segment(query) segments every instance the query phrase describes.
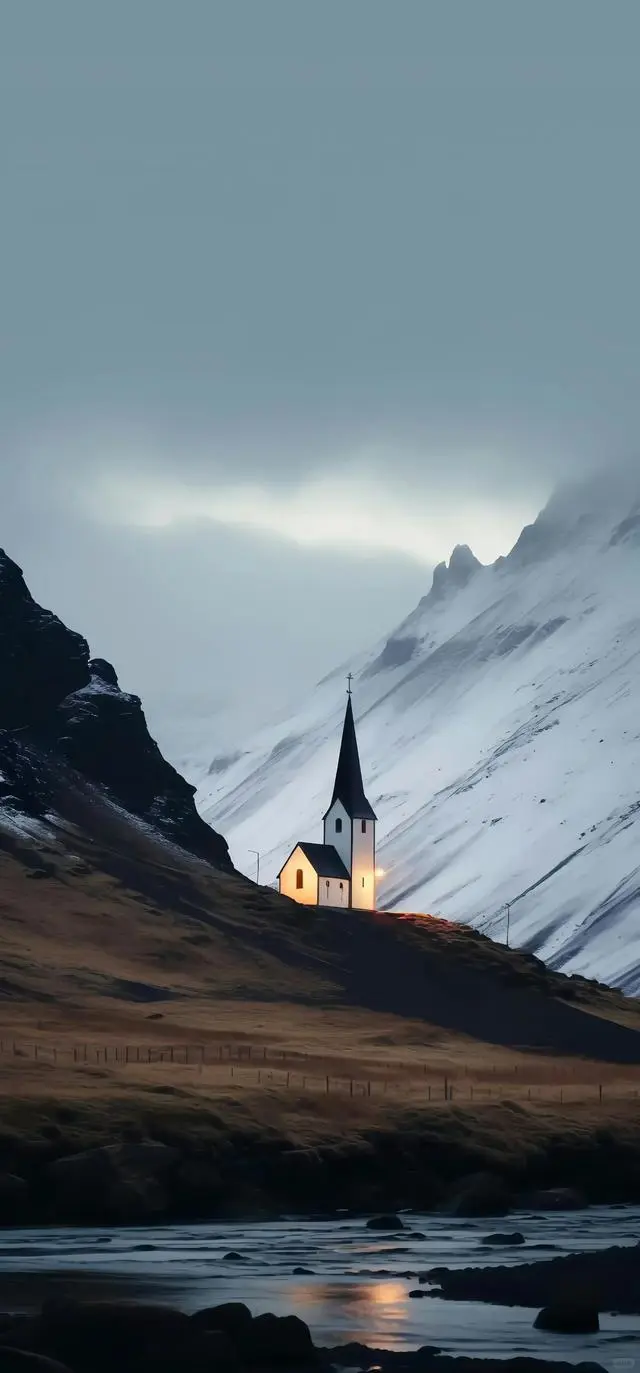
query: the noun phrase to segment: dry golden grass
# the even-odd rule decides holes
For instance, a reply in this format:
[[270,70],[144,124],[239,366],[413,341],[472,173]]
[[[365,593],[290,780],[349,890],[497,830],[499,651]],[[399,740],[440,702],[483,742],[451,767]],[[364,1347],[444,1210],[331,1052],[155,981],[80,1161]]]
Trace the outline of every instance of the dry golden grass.
[[[422,917],[395,917],[304,909],[166,846],[85,787],[65,793],[65,822],[36,841],[4,838],[0,855],[0,1092],[4,1121],[21,1107],[47,1110],[47,1102],[82,1102],[96,1112],[179,1110],[193,1117],[212,1111],[271,1129],[277,1119],[285,1129],[357,1131],[361,1122],[378,1125],[428,1119],[478,1121],[510,1099],[533,1134],[551,1116],[565,1119],[568,1101],[582,1122],[634,1116],[640,1082],[640,1007],[605,987],[552,974],[535,960],[491,943],[471,930]],[[174,1061],[144,1062],[167,1046],[174,1046]],[[231,1047],[235,1062],[216,1059]],[[454,1100],[445,1102],[445,1078]]]

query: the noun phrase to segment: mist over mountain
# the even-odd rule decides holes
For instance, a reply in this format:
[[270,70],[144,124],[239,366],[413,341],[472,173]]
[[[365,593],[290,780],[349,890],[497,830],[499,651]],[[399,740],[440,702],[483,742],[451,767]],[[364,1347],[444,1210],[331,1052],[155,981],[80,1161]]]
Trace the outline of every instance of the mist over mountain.
[[430,912],[473,924],[498,939],[506,938],[506,902],[510,905],[510,939],[562,970],[596,974],[631,991],[640,990],[640,600],[640,478],[630,469],[624,474],[604,474],[559,489],[532,524],[525,527],[508,555],[485,567],[463,546],[435,570],[431,587],[412,612],[371,650],[329,674],[296,713],[212,759],[203,745],[201,764],[194,771],[201,814],[226,834],[236,866],[253,872],[251,849],[261,849],[264,880],[272,880],[297,836],[316,837],[329,797],[343,711],[346,671],[354,671],[354,701],[365,784],[379,819],[379,858],[386,871],[379,902],[386,908]]

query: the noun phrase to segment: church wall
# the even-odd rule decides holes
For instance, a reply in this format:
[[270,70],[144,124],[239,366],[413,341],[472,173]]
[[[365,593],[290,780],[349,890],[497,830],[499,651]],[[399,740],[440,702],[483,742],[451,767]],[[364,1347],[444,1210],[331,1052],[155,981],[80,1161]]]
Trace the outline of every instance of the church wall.
[[[343,804],[338,799],[333,805],[324,820],[324,843],[335,847],[349,873],[351,866],[351,820]],[[342,819],[342,832],[336,832],[335,823],[336,819]]]
[[376,908],[375,855],[375,821],[366,819],[366,833],[362,833],[361,820],[356,818],[353,822],[353,864],[351,873],[352,879],[352,907],[371,910]]
[[[279,890],[281,894],[287,896],[301,904],[314,905],[318,904],[318,879],[315,870],[300,848],[296,848],[282,870],[279,880]],[[296,876],[299,869],[303,874],[303,885],[301,889],[296,887]]]
[[327,878],[319,877],[319,905],[349,908],[349,883],[348,879]]

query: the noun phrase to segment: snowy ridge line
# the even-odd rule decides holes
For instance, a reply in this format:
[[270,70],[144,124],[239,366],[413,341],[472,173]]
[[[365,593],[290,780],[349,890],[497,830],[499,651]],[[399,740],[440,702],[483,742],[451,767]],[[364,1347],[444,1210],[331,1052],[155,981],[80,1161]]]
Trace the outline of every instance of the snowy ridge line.
[[[380,885],[379,906],[399,910],[408,905],[496,933],[510,904],[510,940],[566,972],[577,971],[640,993],[640,613],[640,479],[633,489],[608,481],[559,494],[521,536],[510,555],[489,568],[460,556],[435,575],[432,589],[397,629],[352,663],[355,711],[365,785],[378,817],[378,856],[387,873]],[[344,698],[342,678],[329,674],[295,714],[241,743],[243,754],[211,777],[204,745],[201,766],[193,774],[201,814],[228,837],[235,865],[251,874],[250,849],[260,849],[264,880],[271,881],[299,833],[315,836],[327,801]]]

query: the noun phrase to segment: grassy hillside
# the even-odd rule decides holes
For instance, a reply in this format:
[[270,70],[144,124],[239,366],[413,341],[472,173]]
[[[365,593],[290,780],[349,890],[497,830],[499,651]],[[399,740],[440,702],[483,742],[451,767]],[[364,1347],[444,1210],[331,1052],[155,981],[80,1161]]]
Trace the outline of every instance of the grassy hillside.
[[630,1178],[625,1164],[612,1173],[609,1157],[635,1158],[640,1142],[636,1100],[640,1084],[640,1013],[636,1004],[606,988],[553,974],[532,958],[490,943],[475,932],[425,918],[307,910],[182,852],[107,801],[102,793],[68,775],[59,782],[54,821],[7,824],[0,831],[0,1166],[19,1171],[82,1145],[150,1134],[228,1158],[228,1144],[270,1190],[282,1185],[272,1160],[303,1151],[310,1174],[322,1163],[322,1185],[345,1186],[345,1159],[358,1160],[358,1181],[369,1178],[368,1196],[381,1203],[404,1170],[389,1172],[389,1159],[400,1150],[413,1180],[410,1196],[424,1199],[424,1161],[442,1177],[491,1165],[523,1178],[565,1178],[571,1158],[582,1158],[588,1177]]

